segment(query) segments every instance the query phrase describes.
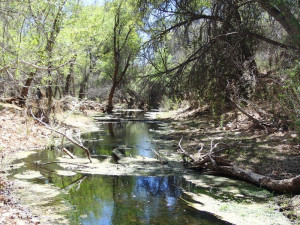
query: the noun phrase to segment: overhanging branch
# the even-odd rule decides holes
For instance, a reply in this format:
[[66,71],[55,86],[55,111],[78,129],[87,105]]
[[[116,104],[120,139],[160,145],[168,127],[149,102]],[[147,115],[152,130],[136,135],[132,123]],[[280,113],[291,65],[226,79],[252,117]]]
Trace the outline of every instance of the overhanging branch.
[[45,71],[50,71],[57,70],[57,69],[66,65],[71,62],[69,61],[67,61],[67,62],[56,67],[49,67],[51,68],[39,66],[35,64],[22,60],[17,60],[12,63],[1,68],[0,69],[0,73],[4,72],[5,71],[15,65],[19,63],[32,67],[38,70]]

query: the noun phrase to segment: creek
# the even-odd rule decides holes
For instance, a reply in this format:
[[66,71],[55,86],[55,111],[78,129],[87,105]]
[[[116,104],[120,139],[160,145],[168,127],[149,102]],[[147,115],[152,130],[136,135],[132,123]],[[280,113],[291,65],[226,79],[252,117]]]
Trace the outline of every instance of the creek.
[[[262,218],[270,218],[282,224],[282,221],[286,222],[285,218],[274,209],[270,210],[269,203],[270,193],[257,187],[238,181],[230,179],[197,174],[184,168],[175,153],[172,140],[159,140],[159,132],[168,132],[168,124],[151,119],[154,114],[144,114],[131,111],[127,112],[117,112],[110,118],[95,117],[99,127],[99,131],[81,135],[84,145],[90,149],[93,159],[98,159],[97,164],[104,164],[111,168],[115,165],[117,172],[111,169],[94,172],[76,170],[58,163],[40,165],[44,163],[56,161],[62,157],[64,161],[66,157],[62,152],[56,150],[36,151],[14,161],[10,173],[10,178],[25,188],[15,191],[26,204],[32,206],[34,211],[40,214],[43,224],[84,224],[88,225],[97,224],[228,224],[242,221],[240,217],[244,218],[256,216],[259,222]],[[157,157],[152,149],[163,149],[162,151],[170,161],[167,165],[157,164],[163,169],[157,169],[152,165],[152,170],[145,170],[149,165],[143,164],[136,168],[134,172],[129,172],[127,168],[131,162],[127,165],[117,164],[111,156],[114,150],[119,148],[126,158],[136,158],[136,157],[153,159]],[[83,151],[69,144],[68,150],[79,157],[84,157]],[[237,220],[229,219],[233,215],[237,215]],[[262,221],[262,224],[268,224],[268,221]],[[246,211],[239,210],[242,206]],[[253,206],[257,207],[252,211]]]

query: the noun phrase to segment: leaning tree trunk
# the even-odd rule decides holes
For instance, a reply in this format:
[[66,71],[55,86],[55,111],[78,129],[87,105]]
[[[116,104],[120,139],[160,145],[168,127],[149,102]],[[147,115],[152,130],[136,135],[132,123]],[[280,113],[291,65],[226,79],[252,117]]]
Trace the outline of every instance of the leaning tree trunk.
[[108,99],[108,103],[106,108],[106,112],[110,114],[112,113],[114,107],[113,106],[113,99],[114,95],[117,85],[118,84],[114,82],[111,88]]
[[288,34],[290,38],[297,47],[300,48],[300,20],[293,14],[291,9],[294,7],[289,7],[289,6],[286,0],[279,0],[275,1],[267,0],[257,0],[260,5],[264,10],[268,12],[268,14],[275,18],[276,21],[278,21]]

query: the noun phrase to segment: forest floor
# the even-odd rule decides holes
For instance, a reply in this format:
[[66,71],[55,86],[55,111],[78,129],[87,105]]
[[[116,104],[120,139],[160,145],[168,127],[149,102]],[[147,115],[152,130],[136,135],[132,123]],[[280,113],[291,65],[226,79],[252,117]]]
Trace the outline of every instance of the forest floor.
[[[206,112],[199,110],[178,110],[176,111],[159,114],[160,119],[169,120],[171,128],[174,132],[161,136],[160,139],[173,140],[178,140],[183,136],[183,147],[188,151],[195,154],[199,148],[199,144],[203,143],[206,149],[208,149],[212,140],[216,143],[221,141],[226,143],[231,146],[229,157],[236,165],[254,171],[254,172],[280,179],[292,177],[300,174],[300,148],[297,135],[292,131],[274,130],[270,132],[252,127],[251,123],[243,115],[238,113],[238,117],[233,120],[225,121],[222,127],[215,127],[211,119]],[[28,210],[19,204],[20,201],[12,196],[11,191],[15,185],[6,179],[5,169],[15,154],[16,156],[20,150],[29,150],[46,148],[53,145],[52,133],[42,125],[27,115],[27,112],[17,106],[5,104],[1,104],[0,113],[0,173],[0,224],[39,224],[39,218]],[[77,113],[69,117],[66,113],[61,113],[56,116],[57,120],[61,122],[63,126],[80,130],[80,132],[98,130],[90,116],[98,112],[91,110],[85,110],[84,113]],[[295,220],[300,218],[300,199],[299,195],[289,197],[280,195],[277,198],[278,203],[288,217]]]
[[[161,119],[170,121],[170,129],[175,131],[160,138],[170,140],[180,140],[183,136],[182,145],[185,150],[197,157],[197,153],[201,146],[204,146],[202,153],[210,150],[212,140],[214,145],[219,142],[223,142],[230,146],[230,150],[228,151],[227,160],[233,162],[235,166],[252,171],[256,173],[268,176],[275,179],[284,179],[294,177],[300,174],[300,147],[299,138],[295,131],[286,129],[287,130],[277,129],[267,130],[254,126],[245,115],[239,112],[230,111],[221,116],[225,119],[220,126],[215,126],[214,122],[209,113],[204,110],[198,109],[196,110],[184,109],[166,112],[159,115]],[[285,215],[297,224],[300,224],[300,195],[286,196],[288,195],[278,195],[275,200],[281,208]]]

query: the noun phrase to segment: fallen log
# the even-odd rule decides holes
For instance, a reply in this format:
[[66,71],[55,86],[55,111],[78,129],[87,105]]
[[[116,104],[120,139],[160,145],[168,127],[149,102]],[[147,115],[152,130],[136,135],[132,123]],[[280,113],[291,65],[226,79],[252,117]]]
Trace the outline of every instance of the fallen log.
[[[206,169],[212,172],[240,179],[254,184],[267,189],[271,191],[282,193],[300,193],[300,175],[292,178],[277,180],[265,175],[262,175],[249,170],[243,169],[236,166],[231,162],[230,162],[223,157],[218,155],[217,154],[229,149],[229,146],[223,143],[219,143],[213,146],[211,142],[211,148],[209,152],[205,154],[200,155],[198,159],[188,152],[182,148],[181,144],[182,138],[178,144],[179,148],[178,152],[182,154],[186,157],[189,157],[194,168],[202,169]],[[219,148],[219,147],[223,145],[223,148]]]
[[223,174],[238,178],[252,183],[269,190],[282,193],[286,192],[291,193],[300,193],[300,175],[297,176],[292,178],[279,180],[273,179],[267,176],[258,174],[251,171],[236,167],[237,166],[218,166],[217,171]]

